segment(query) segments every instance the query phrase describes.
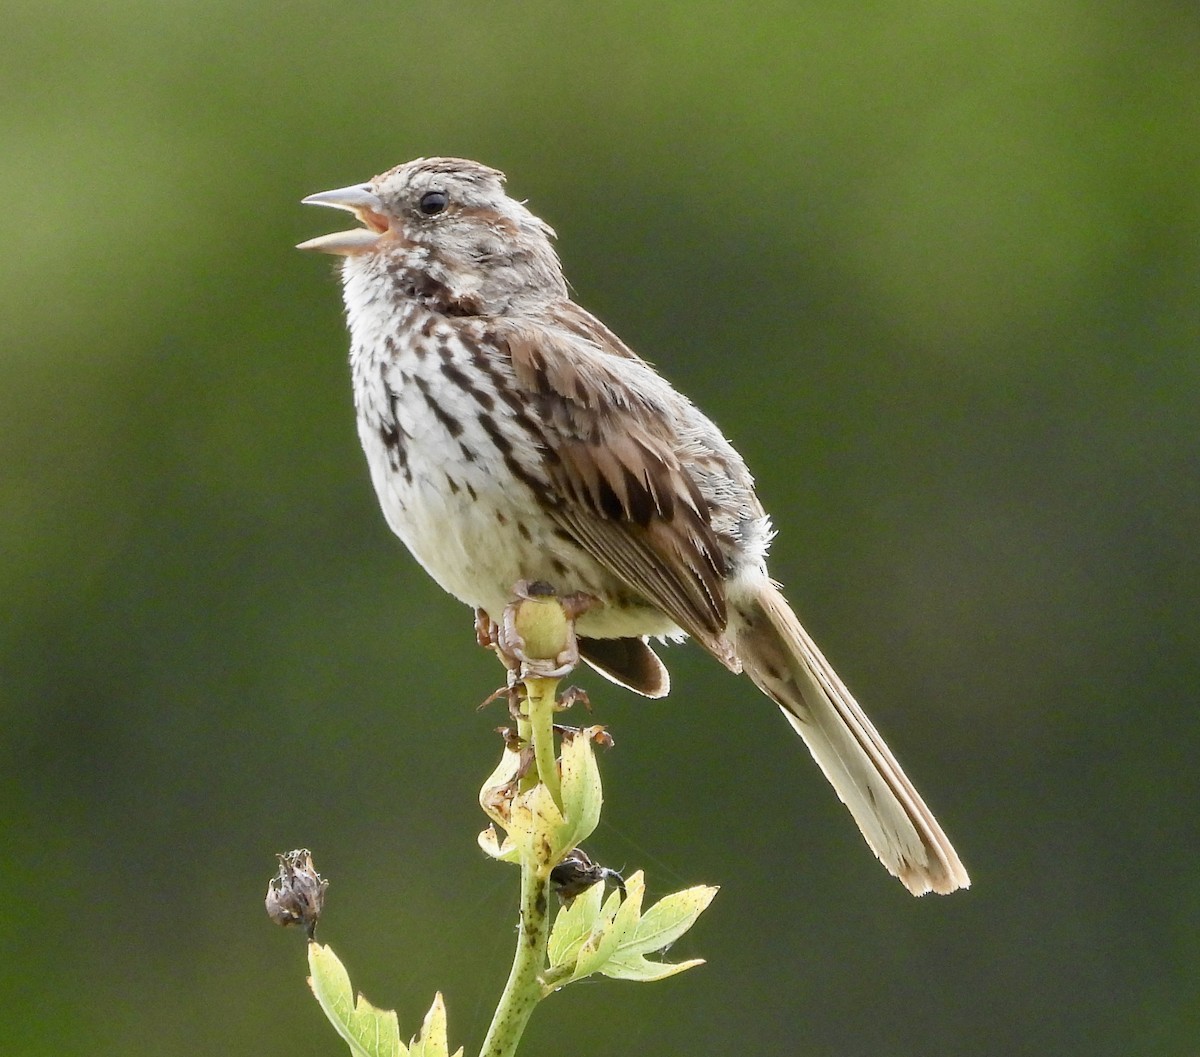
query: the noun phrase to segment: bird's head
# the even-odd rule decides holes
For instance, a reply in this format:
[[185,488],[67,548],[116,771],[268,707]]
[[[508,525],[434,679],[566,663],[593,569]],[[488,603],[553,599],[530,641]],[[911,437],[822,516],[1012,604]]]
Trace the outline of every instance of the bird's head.
[[310,195],[302,202],[346,210],[357,216],[363,227],[321,236],[302,243],[297,248],[345,256],[347,273],[359,268],[395,277],[400,284],[411,283],[417,295],[439,290],[459,303],[476,305],[479,311],[502,311],[530,300],[566,297],[566,287],[552,242],[554,230],[505,192],[503,173],[470,160],[447,158],[414,159],[364,183]]

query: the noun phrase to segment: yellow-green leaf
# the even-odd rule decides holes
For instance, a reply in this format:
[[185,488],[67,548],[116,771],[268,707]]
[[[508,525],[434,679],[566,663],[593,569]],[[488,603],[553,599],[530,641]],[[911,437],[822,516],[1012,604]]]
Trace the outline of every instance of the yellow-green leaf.
[[602,907],[604,886],[602,882],[597,882],[575,898],[570,906],[561,908],[555,917],[548,945],[549,966],[553,968],[573,965],[584,942],[592,931]]
[[508,834],[526,861],[534,863],[547,870],[561,859],[571,845],[564,847],[563,836],[569,828],[546,786],[540,783],[528,791],[517,796],[513,801]]
[[634,936],[641,917],[641,910],[645,889],[644,872],[639,870],[634,873],[625,883],[626,894],[616,915],[613,927],[618,936],[618,948],[625,946],[629,939]]
[[360,995],[355,1003],[349,976],[343,965],[330,948],[311,941],[308,946],[310,973],[309,984],[318,1002],[335,1029],[348,1045],[354,1057],[407,1057],[408,1051],[400,1040],[396,1012],[378,1009]]
[[493,824],[486,829],[481,831],[478,837],[478,842],[483,851],[491,857],[500,861],[519,863],[519,848],[507,835],[502,842]]
[[704,959],[694,959],[678,963],[664,963],[650,961],[640,954],[628,955],[619,953],[611,958],[597,971],[602,975],[615,979],[621,979],[642,982],[651,982],[667,978],[704,963]]
[[600,775],[591,738],[581,733],[563,739],[560,754],[563,810],[568,826],[567,831],[562,835],[563,853],[583,843],[594,831],[599,821],[603,799]]
[[[411,1043],[409,1049],[409,1057],[449,1057],[448,1051],[446,1013],[442,996],[439,991],[435,996],[433,1003],[424,1020],[419,1034]],[[463,1049],[459,1048],[454,1057],[460,1057]]]
[[685,933],[711,902],[718,889],[711,886],[697,886],[666,896],[647,910],[639,922],[632,938],[622,945],[621,956],[651,953],[665,948]]
[[506,748],[498,765],[481,787],[479,795],[480,806],[492,821],[506,828],[508,827],[507,800],[499,794],[516,778],[520,764],[520,754]]
[[579,949],[572,980],[578,980],[596,971],[615,953],[620,936],[613,926],[618,908],[619,894],[614,891],[606,901],[594,924],[591,932]]

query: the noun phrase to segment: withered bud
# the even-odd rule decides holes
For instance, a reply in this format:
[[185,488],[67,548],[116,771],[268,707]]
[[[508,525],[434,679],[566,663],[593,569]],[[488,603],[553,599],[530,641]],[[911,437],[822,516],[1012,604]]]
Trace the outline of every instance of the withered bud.
[[574,899],[594,884],[611,880],[621,893],[622,898],[627,897],[623,878],[618,871],[594,863],[582,848],[576,847],[565,855],[563,859],[551,870],[550,879],[563,905],[570,906]]
[[312,939],[323,907],[328,882],[317,873],[309,849],[298,849],[276,856],[280,863],[278,875],[270,880],[265,900],[266,911],[271,920],[282,926],[303,925],[309,938]]
[[555,706],[557,711],[566,711],[578,704],[583,706],[589,712],[593,711],[589,696],[584,688],[576,686],[570,686],[559,696]]
[[501,726],[494,729],[503,738],[506,748],[512,752],[521,752],[526,743],[519,735],[516,729],[510,726]]
[[604,748],[609,749],[613,748],[614,742],[612,736],[603,725],[594,725],[583,729],[582,733],[589,738],[596,744]]
[[582,736],[589,739],[594,743],[606,749],[611,749],[615,741],[604,725],[597,725],[581,728],[555,724],[554,728],[564,739],[569,740],[577,736]]

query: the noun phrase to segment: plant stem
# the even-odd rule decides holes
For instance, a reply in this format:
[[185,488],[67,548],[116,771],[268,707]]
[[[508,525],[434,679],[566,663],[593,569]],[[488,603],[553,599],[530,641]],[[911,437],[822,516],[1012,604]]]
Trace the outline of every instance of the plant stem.
[[525,682],[527,693],[526,706],[529,724],[529,736],[534,752],[534,760],[538,778],[547,788],[560,812],[562,808],[561,785],[558,772],[553,734],[553,719],[558,679],[542,678],[527,678]]
[[[520,916],[516,951],[510,973],[481,1051],[481,1057],[513,1057],[528,1020],[543,993],[540,977],[544,969],[549,931],[549,875],[553,864],[535,850],[521,859]],[[544,784],[561,810],[561,789],[555,758],[553,735],[553,712],[558,679],[528,678],[525,682],[527,692],[526,713],[519,725],[519,733],[533,744],[536,778]]]
[[526,861],[521,864],[521,904],[516,953],[509,976],[481,1051],[481,1057],[513,1057],[528,1020],[538,1002],[543,996],[539,977],[544,967],[549,928],[548,907],[549,865]]

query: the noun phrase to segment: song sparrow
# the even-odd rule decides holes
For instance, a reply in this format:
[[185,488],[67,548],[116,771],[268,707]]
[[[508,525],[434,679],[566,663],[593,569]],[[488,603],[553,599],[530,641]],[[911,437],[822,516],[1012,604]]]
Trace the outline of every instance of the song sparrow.
[[350,211],[364,226],[308,240],[299,248],[340,255],[359,434],[386,520],[430,575],[460,601],[498,617],[518,580],[546,581],[564,592],[585,592],[600,601],[578,620],[581,656],[609,679],[650,697],[667,694],[669,676],[646,637],[691,635],[728,669],[744,672],[779,705],[849,809],[877,857],[916,895],[964,888],[970,881],[953,847],[885,744],[769,578],[764,561],[772,531],[744,462],[716,426],[598,320],[572,301],[552,242],[553,230],[503,190],[504,174],[470,160],[415,159],[365,183],[309,196],[304,202]]

